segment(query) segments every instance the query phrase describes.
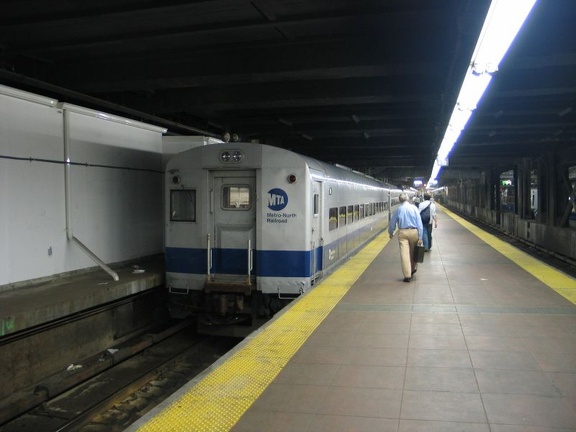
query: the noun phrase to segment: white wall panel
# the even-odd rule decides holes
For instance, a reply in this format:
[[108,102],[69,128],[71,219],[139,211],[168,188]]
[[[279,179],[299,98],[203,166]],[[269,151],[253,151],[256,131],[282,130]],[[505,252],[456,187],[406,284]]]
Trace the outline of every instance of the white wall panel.
[[[0,285],[47,276],[59,271],[65,267],[64,251],[66,247],[64,209],[64,173],[62,165],[33,161],[2,159],[0,163],[1,176],[0,191],[0,231],[2,235],[0,250]],[[0,95],[0,155],[12,157],[63,160],[61,115],[53,108],[6,96]]]
[[69,113],[70,161],[100,166],[74,166],[71,170],[71,188],[72,222],[74,234],[105,262],[114,262],[162,252],[163,248],[162,223],[162,161],[161,154],[162,138],[159,133],[119,124],[76,113]]
[[[0,94],[0,251],[0,289],[8,289],[13,284],[95,266],[94,262],[82,251],[67,240],[65,210],[64,119],[63,110]],[[74,165],[70,167],[71,198],[70,203],[73,234],[103,261],[109,264],[163,252],[162,185],[162,136],[160,132],[116,123],[77,113],[69,113],[68,121],[70,160],[83,166]],[[16,160],[10,158],[25,158],[29,160]]]

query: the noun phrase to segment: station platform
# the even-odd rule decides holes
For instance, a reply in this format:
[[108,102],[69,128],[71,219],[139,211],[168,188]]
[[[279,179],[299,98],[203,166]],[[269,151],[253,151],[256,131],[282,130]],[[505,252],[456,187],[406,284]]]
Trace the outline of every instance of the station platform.
[[477,228],[439,206],[438,228],[433,231],[433,246],[410,283],[403,282],[396,235],[391,241],[385,232],[315,288],[297,300],[265,326],[126,431],[275,432],[425,431],[430,432],[565,432],[576,430],[576,280],[546,265]]
[[85,272],[50,279],[29,285],[0,291],[0,337],[43,324],[129,296],[164,284],[164,266],[163,257],[159,255],[145,258],[128,263],[113,266],[113,270],[118,274],[120,280],[116,281],[103,270],[99,268]]

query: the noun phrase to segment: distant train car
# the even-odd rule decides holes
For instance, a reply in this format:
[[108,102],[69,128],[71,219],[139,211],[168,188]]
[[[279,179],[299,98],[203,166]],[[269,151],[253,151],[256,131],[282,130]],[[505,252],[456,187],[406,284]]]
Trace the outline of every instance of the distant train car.
[[316,281],[365,243],[387,227],[391,211],[397,206],[400,190],[347,168],[331,165],[277,147],[247,143],[229,143],[202,146],[178,154],[169,161],[166,170],[166,231],[165,235],[166,281],[170,296],[170,305],[173,316],[184,317],[196,313],[199,317],[199,332],[244,336],[280,309],[288,302],[313,287]]

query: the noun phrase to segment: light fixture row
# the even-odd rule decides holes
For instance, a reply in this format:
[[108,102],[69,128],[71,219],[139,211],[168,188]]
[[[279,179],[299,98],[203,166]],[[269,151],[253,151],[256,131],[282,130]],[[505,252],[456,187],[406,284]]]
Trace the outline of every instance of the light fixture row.
[[449,156],[471,116],[491,81],[493,73],[497,72],[502,60],[537,0],[492,0],[487,15],[468,68],[456,103],[435,160],[428,184],[432,185],[437,183],[436,180],[442,167],[448,165]]

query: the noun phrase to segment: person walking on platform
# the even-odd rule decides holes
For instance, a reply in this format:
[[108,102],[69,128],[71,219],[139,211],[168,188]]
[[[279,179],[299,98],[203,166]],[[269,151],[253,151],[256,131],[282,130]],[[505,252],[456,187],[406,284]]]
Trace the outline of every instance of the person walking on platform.
[[426,192],[424,195],[424,200],[419,205],[419,210],[422,221],[423,227],[423,243],[425,251],[428,252],[432,249],[432,228],[434,223],[434,228],[437,228],[436,205],[432,202],[430,193]]
[[399,196],[400,206],[394,213],[391,218],[388,230],[391,240],[398,225],[398,239],[400,251],[402,270],[404,277],[404,282],[410,282],[412,277],[417,270],[417,264],[414,260],[414,249],[417,244],[421,244],[423,236],[423,227],[421,218],[417,207],[410,203],[407,194],[403,192]]

